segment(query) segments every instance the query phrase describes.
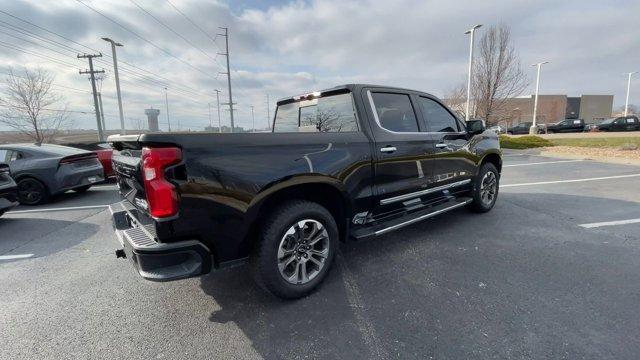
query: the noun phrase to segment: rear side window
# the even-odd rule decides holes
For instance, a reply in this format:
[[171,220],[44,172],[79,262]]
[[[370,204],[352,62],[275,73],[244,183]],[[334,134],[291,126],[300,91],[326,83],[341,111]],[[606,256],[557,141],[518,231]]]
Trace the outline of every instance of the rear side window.
[[419,132],[417,121],[414,110],[408,95],[404,94],[386,93],[371,93],[371,95],[380,124],[385,129],[395,132]]
[[357,121],[351,93],[346,93],[321,97],[316,99],[304,100],[278,106],[274,127],[274,132],[353,132],[358,131]]
[[459,132],[458,124],[454,116],[450,113],[441,105],[437,102],[431,99],[423,97],[419,97],[419,105],[423,113],[423,115],[427,123],[427,132]]
[[6,162],[7,160],[7,158],[8,150],[2,149],[0,149],[0,162]]

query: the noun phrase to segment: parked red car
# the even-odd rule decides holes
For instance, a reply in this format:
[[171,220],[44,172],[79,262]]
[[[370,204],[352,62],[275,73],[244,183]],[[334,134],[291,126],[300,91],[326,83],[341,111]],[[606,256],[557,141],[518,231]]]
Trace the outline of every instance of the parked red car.
[[69,143],[63,145],[81,149],[91,151],[97,154],[99,160],[103,167],[104,171],[104,175],[105,179],[115,176],[114,175],[112,164],[112,156],[113,150],[108,143],[102,142],[89,142],[85,143]]

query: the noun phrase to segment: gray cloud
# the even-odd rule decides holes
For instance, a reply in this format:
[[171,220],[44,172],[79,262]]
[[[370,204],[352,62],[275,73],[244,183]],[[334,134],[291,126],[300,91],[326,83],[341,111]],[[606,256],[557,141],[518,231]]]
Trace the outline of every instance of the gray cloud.
[[[592,2],[576,1],[495,1],[489,2],[395,1],[302,1],[259,9],[246,6],[235,8],[227,3],[201,0],[171,1],[210,34],[216,35],[219,26],[229,26],[234,99],[238,104],[237,122],[244,127],[251,124],[249,106],[254,105],[259,118],[266,117],[266,92],[272,99],[347,82],[379,83],[421,89],[440,96],[466,77],[468,38],[462,33],[471,25],[504,23],[512,28],[514,41],[525,67],[540,60],[552,61],[544,69],[541,87],[542,93],[566,93],[572,95],[602,93],[614,94],[616,104],[623,103],[626,79],[622,73],[637,70],[640,53],[640,30],[629,14],[639,14],[640,4],[636,1]],[[174,55],[202,71],[195,70],[74,1],[23,1],[1,0],[2,9],[107,54],[110,48],[99,38],[109,36],[125,44],[119,51],[119,59],[153,72],[168,80],[171,121],[195,129],[208,124],[208,102],[215,103],[214,89],[224,90],[222,97],[226,103],[226,87],[224,76],[216,74],[224,69],[224,58],[214,54],[223,50],[223,38],[217,36],[215,44],[187,21],[165,1],[133,0],[210,55],[205,56],[159,24],[129,1],[86,1],[92,6]],[[76,70],[86,67],[86,61],[75,60],[73,51],[63,50],[69,56],[65,57],[37,46],[0,34],[0,41],[11,43],[70,62],[77,67],[65,66],[3,48],[0,52],[0,69],[12,66],[43,67],[55,72],[58,84],[90,90],[87,82]],[[148,106],[160,108],[165,119],[163,86],[141,81],[131,73],[139,70],[123,65],[122,75],[126,117],[144,118],[143,109]],[[107,126],[113,128],[118,125],[113,78],[109,73],[103,87]],[[66,94],[71,108],[92,110],[91,94],[69,90]],[[79,127],[96,126],[91,116],[77,115]],[[631,102],[640,103],[640,88],[635,82]],[[0,20],[35,30],[0,13]],[[202,94],[185,93],[185,86],[196,89]],[[98,65],[110,71],[109,58]]]

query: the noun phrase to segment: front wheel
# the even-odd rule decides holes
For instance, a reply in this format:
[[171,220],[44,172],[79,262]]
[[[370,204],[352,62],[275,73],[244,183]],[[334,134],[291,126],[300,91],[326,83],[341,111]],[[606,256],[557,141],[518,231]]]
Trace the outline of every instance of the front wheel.
[[475,182],[472,196],[473,200],[468,207],[472,212],[482,213],[490,211],[494,206],[498,196],[500,175],[494,165],[490,163],[484,163],[481,168],[475,180]]
[[251,261],[255,279],[263,287],[278,297],[289,299],[300,298],[310,293],[322,282],[330,268],[338,245],[339,234],[335,220],[329,211],[320,205],[309,201],[298,200],[285,203],[273,211],[262,227],[262,236],[253,253]]

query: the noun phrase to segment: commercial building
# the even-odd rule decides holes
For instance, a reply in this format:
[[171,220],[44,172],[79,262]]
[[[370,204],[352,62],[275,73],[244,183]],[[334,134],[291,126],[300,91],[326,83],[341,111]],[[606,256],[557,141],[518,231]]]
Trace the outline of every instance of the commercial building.
[[[553,123],[565,119],[584,119],[586,123],[594,123],[612,116],[613,104],[613,95],[583,95],[579,97],[569,97],[566,95],[539,95],[538,99],[537,122],[542,124],[547,123]],[[526,97],[510,98],[505,101],[497,117],[510,124],[515,124],[521,122],[531,122],[533,118],[534,95]]]

